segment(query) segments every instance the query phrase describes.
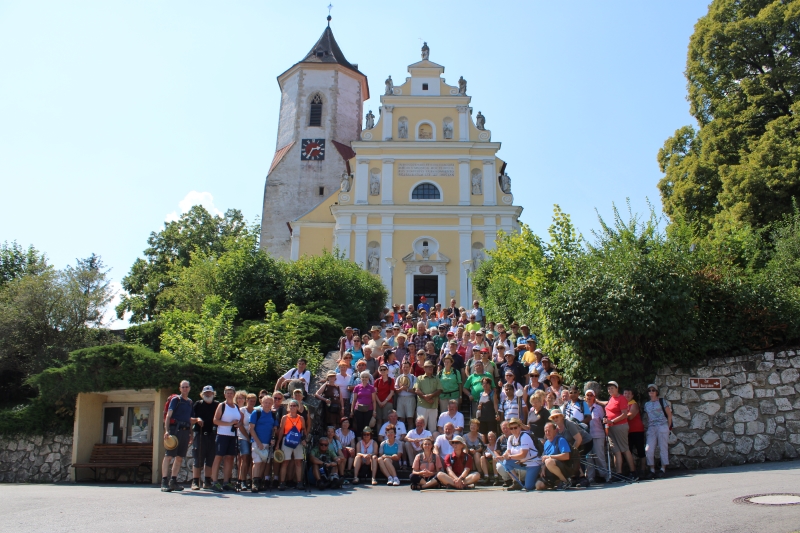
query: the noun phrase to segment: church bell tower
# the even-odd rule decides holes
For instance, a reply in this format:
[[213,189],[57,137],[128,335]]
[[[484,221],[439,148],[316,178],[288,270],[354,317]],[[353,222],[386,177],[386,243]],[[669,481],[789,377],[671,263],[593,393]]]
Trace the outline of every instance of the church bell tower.
[[348,62],[337,43],[331,29],[329,15],[328,24],[321,36],[305,57],[276,78],[282,91],[276,150],[266,178],[262,214],[261,247],[276,257],[290,258],[292,230],[292,223],[339,190],[343,172],[351,173],[348,162],[354,155],[349,142],[359,139],[364,101],[369,98],[367,77],[358,70],[358,65]]

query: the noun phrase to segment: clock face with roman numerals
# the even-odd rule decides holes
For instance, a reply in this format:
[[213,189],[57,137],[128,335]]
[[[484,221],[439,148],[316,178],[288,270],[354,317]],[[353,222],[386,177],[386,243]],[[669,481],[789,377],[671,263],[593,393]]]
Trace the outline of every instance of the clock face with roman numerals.
[[324,160],[325,150],[325,139],[302,139],[301,146],[301,161],[311,161]]

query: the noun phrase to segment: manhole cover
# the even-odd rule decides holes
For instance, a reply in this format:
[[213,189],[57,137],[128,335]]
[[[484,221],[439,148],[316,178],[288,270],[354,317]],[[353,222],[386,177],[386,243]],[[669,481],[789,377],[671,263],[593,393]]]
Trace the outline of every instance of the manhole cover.
[[760,505],[771,505],[775,506],[788,505],[800,505],[800,494],[792,493],[776,493],[774,494],[762,494],[746,496],[735,499],[734,502],[738,503]]

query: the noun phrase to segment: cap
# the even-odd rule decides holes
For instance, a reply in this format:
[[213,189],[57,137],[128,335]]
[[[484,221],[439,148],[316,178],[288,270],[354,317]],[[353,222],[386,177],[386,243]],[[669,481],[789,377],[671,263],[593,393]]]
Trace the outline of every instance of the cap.
[[508,370],[505,371],[505,375],[512,375],[513,377],[514,373],[513,370],[508,369]]
[[451,339],[453,340],[450,340],[449,344],[452,345],[457,345],[458,343],[455,339]]
[[545,356],[542,358],[542,362],[546,361],[550,362],[550,358],[547,356]]
[[653,388],[657,390],[655,391],[658,391],[658,386],[652,383],[647,385],[647,389]]
[[619,388],[619,386],[617,382],[615,381],[609,381],[607,384],[607,386],[613,386],[617,388]]
[[490,353],[490,350],[487,348],[485,347],[480,350],[481,353]]
[[207,392],[211,392],[214,393],[215,391],[212,385],[208,385],[204,387],[203,386],[202,392],[203,394]]
[[367,433],[372,433],[372,431],[371,427],[367,426],[366,425],[362,431],[362,434]]
[[537,349],[534,350],[534,353],[537,354],[543,354],[542,350],[537,348]]
[[526,341],[526,343],[536,343],[536,340],[533,338],[527,338]]
[[510,327],[518,327],[518,323],[515,321],[511,323]]
[[519,326],[521,328],[530,329],[528,325],[527,324],[523,324]]
[[387,321],[385,319],[381,319],[380,322],[381,324],[385,324]]
[[466,443],[462,436],[458,435],[456,435],[452,438],[451,442],[451,446],[457,443],[463,444],[462,445],[466,446]]
[[473,346],[472,349],[473,352],[477,351],[480,352],[480,348],[477,346]]
[[425,301],[428,299],[424,296],[420,296],[420,301]]
[[452,337],[456,334],[454,332],[450,331],[449,330],[446,334],[446,336],[451,337]]

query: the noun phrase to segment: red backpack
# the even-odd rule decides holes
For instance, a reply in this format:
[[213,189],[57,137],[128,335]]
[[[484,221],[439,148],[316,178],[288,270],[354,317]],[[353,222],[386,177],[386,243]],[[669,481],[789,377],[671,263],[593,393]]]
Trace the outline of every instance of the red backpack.
[[[169,406],[171,402],[174,398],[178,398],[181,396],[178,394],[173,394],[168,397],[164,406],[164,413],[163,411],[162,421],[166,416],[169,410]],[[175,423],[175,419],[170,419],[169,424],[171,425]]]

